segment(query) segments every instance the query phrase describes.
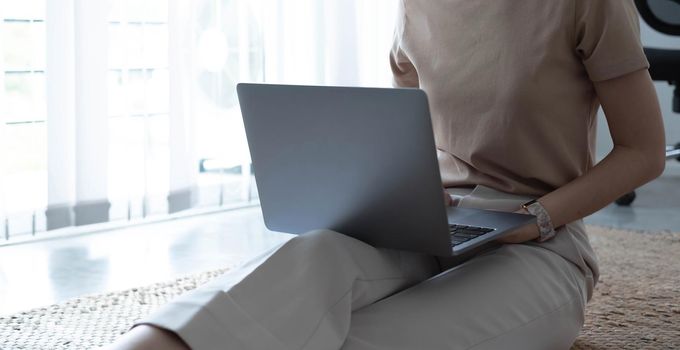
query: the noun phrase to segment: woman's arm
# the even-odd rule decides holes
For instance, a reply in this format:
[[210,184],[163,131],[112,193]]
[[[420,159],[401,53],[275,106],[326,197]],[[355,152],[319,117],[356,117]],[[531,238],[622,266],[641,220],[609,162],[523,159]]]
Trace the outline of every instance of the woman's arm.
[[[661,175],[665,166],[665,135],[662,117],[655,89],[647,70],[640,70],[621,77],[601,82],[594,83],[597,95],[604,111],[614,143],[614,147],[610,154],[587,173],[564,186],[542,197],[539,201],[550,215],[554,227],[559,227],[592,214],[626,194]],[[534,224],[505,237],[502,241],[508,243],[518,243],[533,239],[538,237],[538,230]]]

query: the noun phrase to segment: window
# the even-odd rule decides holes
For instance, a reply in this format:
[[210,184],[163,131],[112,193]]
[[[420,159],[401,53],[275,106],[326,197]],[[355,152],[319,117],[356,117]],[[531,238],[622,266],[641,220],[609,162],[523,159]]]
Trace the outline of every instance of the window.
[[195,148],[200,164],[201,173],[198,180],[200,190],[199,205],[222,205],[251,199],[255,194],[250,168],[249,154],[236,94],[236,84],[241,81],[264,81],[264,51],[262,35],[257,19],[259,8],[256,1],[232,0],[202,0],[195,2],[194,22],[196,26],[193,41],[195,45],[193,50],[197,53],[194,80],[194,92],[196,96],[193,113],[195,117],[194,132]]
[[109,174],[108,189],[111,206],[110,220],[122,219],[167,213],[166,199],[168,192],[169,143],[168,122],[169,101],[168,56],[168,2],[164,0],[139,1],[125,0],[110,1],[112,6],[109,12],[108,37],[108,70],[107,100],[109,123]]
[[20,234],[30,233],[44,227],[44,223],[38,221],[43,217],[35,212],[36,208],[45,207],[47,199],[46,111],[45,96],[45,2],[40,0],[22,1],[15,4],[5,0],[0,6],[0,46],[2,50],[0,54],[0,156],[3,160],[0,170],[0,217],[15,217],[12,221],[6,220],[5,224],[13,232]]
[[90,1],[0,0],[0,159],[0,235],[11,237],[76,225],[136,219],[198,207],[235,206],[252,203],[257,197],[235,86],[241,81],[312,84],[389,86],[389,69],[385,58],[390,46],[394,5],[391,0],[358,1],[280,0],[113,0],[103,3]]
[[[99,40],[106,41],[106,86],[96,86],[105,96],[106,106],[107,154],[103,154],[110,211],[106,220],[125,220],[169,213],[170,209],[172,167],[186,169],[185,184],[192,191],[189,206],[213,206],[246,203],[255,197],[246,143],[235,94],[235,82],[242,80],[263,80],[263,49],[253,1],[237,0],[203,0],[199,1],[169,0],[111,0],[106,8],[107,36]],[[97,14],[82,13],[93,9],[66,0],[59,9],[43,0],[14,1],[0,0],[0,151],[0,233],[12,237],[46,230],[49,224],[44,211],[55,202],[66,209],[61,227],[75,224],[80,220],[74,219],[81,193],[89,189],[78,170],[62,171],[61,167],[78,166],[77,155],[69,155],[69,135],[50,135],[62,139],[62,150],[48,152],[47,74],[46,20],[84,22],[79,16],[89,16],[88,21],[97,21]],[[172,120],[170,110],[170,96],[173,88],[190,101],[184,105],[187,137],[182,145],[171,139]],[[175,33],[187,36],[171,52],[169,47],[171,32],[170,5],[185,6],[174,18]],[[48,174],[61,178],[54,187],[66,187],[78,193],[55,200],[48,189]],[[58,41],[63,41],[63,50],[76,50],[80,36],[65,29]],[[192,57],[175,64],[175,87],[171,82],[171,58],[188,54]],[[55,174],[48,163],[48,153],[53,157],[66,157]],[[179,163],[172,164],[173,149],[185,147],[189,149]],[[75,124],[76,147],[86,147],[77,133],[86,133]],[[69,47],[69,40],[76,40],[75,47]]]

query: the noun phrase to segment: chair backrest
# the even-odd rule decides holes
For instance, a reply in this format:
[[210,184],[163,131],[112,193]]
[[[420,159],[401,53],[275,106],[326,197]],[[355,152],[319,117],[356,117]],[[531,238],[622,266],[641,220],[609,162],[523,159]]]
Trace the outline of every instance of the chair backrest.
[[635,0],[635,3],[644,21],[650,25],[654,29],[662,33],[676,36],[680,36],[680,0]]
[[[680,36],[680,0],[634,0],[642,18],[647,23],[655,30],[662,33],[675,36]],[[672,104],[673,111],[680,114],[680,50],[657,49],[645,48],[645,52],[650,62],[650,74],[654,80],[662,81],[666,81],[675,86]]]

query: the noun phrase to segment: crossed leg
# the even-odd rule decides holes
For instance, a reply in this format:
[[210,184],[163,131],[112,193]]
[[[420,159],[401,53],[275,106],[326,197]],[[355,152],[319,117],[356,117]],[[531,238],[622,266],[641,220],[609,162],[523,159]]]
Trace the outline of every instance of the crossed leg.
[[436,276],[441,270],[436,258],[419,254],[376,248],[341,234],[325,230],[297,237],[238,270],[226,274],[208,284],[174,301],[144,321],[110,349],[171,349],[157,342],[167,341],[178,349],[317,349],[321,350],[416,349],[492,349],[500,348],[553,349],[567,348],[576,337],[583,321],[585,286],[584,277],[576,267],[554,253],[538,247],[519,245],[506,246],[479,256]]
[[342,350],[459,349],[537,349],[569,349],[576,338],[583,324],[586,299],[585,279],[577,267],[556,254],[540,247],[525,245],[508,245],[486,253],[406,290],[357,311],[352,314],[350,331]]

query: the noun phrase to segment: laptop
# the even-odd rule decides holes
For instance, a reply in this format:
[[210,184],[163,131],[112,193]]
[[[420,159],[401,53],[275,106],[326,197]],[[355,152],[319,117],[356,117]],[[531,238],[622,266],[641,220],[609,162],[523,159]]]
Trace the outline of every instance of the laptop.
[[241,83],[237,89],[265,225],[269,230],[297,234],[319,229],[330,229],[375,246],[420,252],[440,256],[453,256],[465,253],[535,220],[535,216],[446,206],[442,197],[442,187],[427,97],[424,91],[416,89],[397,89],[248,84]]

